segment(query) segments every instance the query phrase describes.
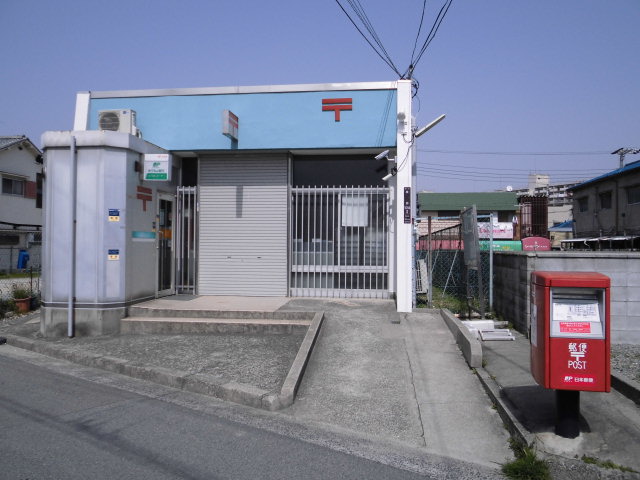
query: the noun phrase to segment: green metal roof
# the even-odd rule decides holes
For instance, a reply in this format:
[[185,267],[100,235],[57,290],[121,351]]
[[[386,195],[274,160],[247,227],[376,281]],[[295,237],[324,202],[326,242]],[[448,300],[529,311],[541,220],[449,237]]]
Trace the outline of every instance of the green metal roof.
[[421,211],[461,210],[475,204],[478,211],[515,211],[517,208],[517,194],[514,192],[473,192],[471,193],[418,193],[418,201]]

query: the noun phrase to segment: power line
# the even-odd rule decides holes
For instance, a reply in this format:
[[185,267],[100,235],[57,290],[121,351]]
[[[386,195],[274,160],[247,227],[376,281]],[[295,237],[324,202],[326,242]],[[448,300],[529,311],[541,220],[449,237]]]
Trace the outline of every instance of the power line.
[[[470,170],[479,170],[485,173],[488,169],[485,167],[480,167],[464,165],[459,165],[445,164],[433,162],[420,162],[417,168],[423,167],[428,168],[425,166],[448,167],[450,169],[454,169],[458,168],[463,169],[462,171],[466,172]],[[536,173],[543,173],[543,172],[534,172],[538,169],[528,168],[502,168],[502,167],[495,171],[503,172],[504,171],[523,172]],[[577,169],[573,169],[544,169],[544,174],[545,173],[575,173]],[[581,172],[597,172],[594,174],[606,173],[612,170],[610,169],[592,169],[586,170],[581,170]]]
[[[486,172],[488,173],[454,171],[433,169],[422,169],[418,168],[417,173],[423,176],[434,176],[455,179],[470,179],[487,181],[498,178],[503,180],[520,181],[527,182],[529,176],[525,174],[505,174]],[[578,177],[592,177],[598,175],[591,175],[586,172],[577,172],[573,175],[567,174],[553,176],[554,182],[567,183],[578,181]]]
[[412,72],[413,70],[413,63],[417,46],[418,41],[421,32],[424,19],[424,15],[426,10],[426,0],[423,0],[423,4],[420,22],[413,49],[410,62],[409,69],[408,71]]
[[452,150],[442,150],[418,149],[418,151],[428,153],[456,154],[469,155],[490,155],[513,156],[564,156],[587,155],[597,155],[610,154],[606,151],[561,152],[511,152],[489,151],[474,151]]
[[[444,179],[460,181],[460,182],[477,181],[484,183],[497,183],[501,184],[506,183],[518,183],[527,184],[527,179],[523,178],[496,176],[492,178],[478,178],[478,176],[458,176],[460,175],[451,176],[444,174],[437,174],[433,173],[429,174],[424,173],[420,173],[418,177],[425,179]],[[574,178],[569,181],[557,182],[555,183],[579,183],[587,179],[583,178],[576,179]]]
[[453,0],[446,0],[441,8],[421,49],[417,57],[414,59],[413,54],[411,60],[411,64],[407,70],[406,75],[411,78],[416,67],[428,47],[435,37],[442,23],[448,12]]
[[379,46],[381,51],[378,50],[362,31],[346,10],[339,0],[335,0],[338,5],[360,34],[373,49],[376,54],[400,77],[402,76],[384,47],[373,26],[369,20],[362,6],[358,0],[347,0],[350,5],[371,36],[374,42]]

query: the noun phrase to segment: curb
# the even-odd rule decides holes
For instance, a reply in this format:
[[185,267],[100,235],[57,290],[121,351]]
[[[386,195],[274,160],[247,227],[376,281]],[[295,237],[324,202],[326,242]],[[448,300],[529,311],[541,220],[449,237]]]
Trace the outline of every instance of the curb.
[[498,413],[510,434],[513,439],[525,445],[529,446],[535,444],[535,436],[527,431],[526,429],[513,414],[509,408],[505,405],[501,395],[501,388],[493,378],[488,373],[484,368],[478,368],[474,370],[480,380],[483,387],[493,403],[496,407]]
[[462,324],[460,320],[453,315],[453,313],[446,309],[441,309],[440,312],[442,318],[451,332],[459,348],[462,352],[466,361],[471,368],[478,368],[482,366],[483,355],[481,342]]
[[324,312],[316,312],[285,379],[279,393],[272,393],[254,386],[237,382],[227,382],[213,375],[196,373],[196,374],[159,367],[150,367],[143,364],[128,361],[106,355],[94,354],[63,346],[57,346],[41,341],[6,333],[7,344],[16,347],[51,357],[90,367],[96,368],[178,389],[210,396],[223,400],[272,411],[278,410],[292,405],[324,319]]
[[611,376],[611,386],[623,395],[637,404],[640,405],[640,383],[616,371],[612,371]]

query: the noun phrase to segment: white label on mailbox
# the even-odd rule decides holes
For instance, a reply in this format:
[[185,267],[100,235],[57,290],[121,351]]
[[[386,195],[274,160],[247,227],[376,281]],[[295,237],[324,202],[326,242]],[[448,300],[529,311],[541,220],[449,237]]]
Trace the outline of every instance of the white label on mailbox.
[[559,321],[559,320],[571,322],[571,321],[582,322],[600,322],[599,311],[597,301],[587,303],[581,300],[580,303],[558,303],[554,302],[554,320]]
[[557,337],[598,338],[602,338],[603,334],[603,324],[598,301],[594,299],[580,299],[554,298],[552,306],[551,336]]

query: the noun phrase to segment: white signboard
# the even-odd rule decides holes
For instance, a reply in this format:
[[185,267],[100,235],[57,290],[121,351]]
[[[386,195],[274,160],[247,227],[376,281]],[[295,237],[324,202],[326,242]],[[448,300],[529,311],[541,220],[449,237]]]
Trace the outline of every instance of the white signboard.
[[228,110],[224,110],[222,117],[222,134],[234,140],[238,141],[239,123],[239,117],[232,112]]
[[[493,224],[493,239],[513,239],[513,224],[509,222],[497,222]],[[479,238],[489,239],[491,234],[491,226],[489,222],[479,222],[478,224]]]
[[171,171],[172,169],[171,154],[144,154],[144,175],[142,179],[152,181],[171,181]]

